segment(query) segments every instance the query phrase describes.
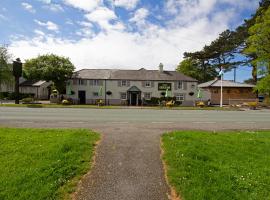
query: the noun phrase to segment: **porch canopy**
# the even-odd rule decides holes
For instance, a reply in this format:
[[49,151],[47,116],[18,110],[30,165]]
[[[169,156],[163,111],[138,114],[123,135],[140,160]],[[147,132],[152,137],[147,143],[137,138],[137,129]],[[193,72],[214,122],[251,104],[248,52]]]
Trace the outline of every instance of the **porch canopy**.
[[126,91],[128,92],[141,92],[141,91],[138,87],[134,86],[133,86]]

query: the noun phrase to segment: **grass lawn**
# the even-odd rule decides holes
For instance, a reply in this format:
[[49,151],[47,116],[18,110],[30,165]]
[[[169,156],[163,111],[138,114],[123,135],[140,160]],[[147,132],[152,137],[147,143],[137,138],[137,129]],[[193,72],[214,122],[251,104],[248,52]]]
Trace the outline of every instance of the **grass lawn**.
[[227,132],[215,133],[199,131],[180,131],[163,135],[162,140],[162,146],[164,150],[163,158],[167,166],[167,174],[169,182],[175,189],[182,199],[187,200],[270,200],[270,131],[256,132]]
[[99,135],[88,130],[78,129],[29,129],[7,128],[0,128],[0,200],[26,200],[61,199],[68,199],[71,193],[76,189],[76,185],[81,176],[89,170],[91,159],[93,155],[96,142],[99,138]]

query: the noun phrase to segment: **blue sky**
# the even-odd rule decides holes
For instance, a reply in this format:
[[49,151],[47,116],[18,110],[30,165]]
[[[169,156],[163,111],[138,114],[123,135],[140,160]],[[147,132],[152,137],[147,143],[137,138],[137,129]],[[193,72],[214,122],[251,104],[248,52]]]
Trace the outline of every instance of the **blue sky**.
[[[119,68],[138,69],[142,67],[155,70],[161,61],[167,70],[173,70],[182,59],[184,52],[200,50],[204,45],[208,44],[226,29],[232,29],[238,26],[256,10],[259,0],[21,0],[0,0],[0,43],[9,45],[10,53],[15,57],[19,57],[23,60],[47,53],[54,53],[71,58],[77,69],[88,68]],[[242,66],[237,72],[237,80],[241,81],[250,77],[250,69]],[[232,79],[232,73],[227,73],[224,78]]]

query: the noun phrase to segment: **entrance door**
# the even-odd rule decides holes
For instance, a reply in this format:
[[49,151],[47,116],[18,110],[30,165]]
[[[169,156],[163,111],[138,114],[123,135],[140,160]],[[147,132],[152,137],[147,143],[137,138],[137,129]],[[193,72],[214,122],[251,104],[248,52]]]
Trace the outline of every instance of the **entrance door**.
[[132,106],[136,106],[137,104],[137,93],[131,93],[131,104]]
[[86,104],[86,92],[84,91],[78,91],[78,96],[80,105],[81,104]]

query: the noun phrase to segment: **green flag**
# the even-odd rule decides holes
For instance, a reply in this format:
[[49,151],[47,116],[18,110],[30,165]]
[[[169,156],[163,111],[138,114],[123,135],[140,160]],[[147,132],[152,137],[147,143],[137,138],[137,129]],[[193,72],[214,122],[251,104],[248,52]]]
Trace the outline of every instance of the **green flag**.
[[169,92],[169,88],[167,88],[165,93],[165,97],[169,97],[170,96]]
[[198,99],[202,99],[203,96],[202,93],[201,89],[198,89],[197,97]]

